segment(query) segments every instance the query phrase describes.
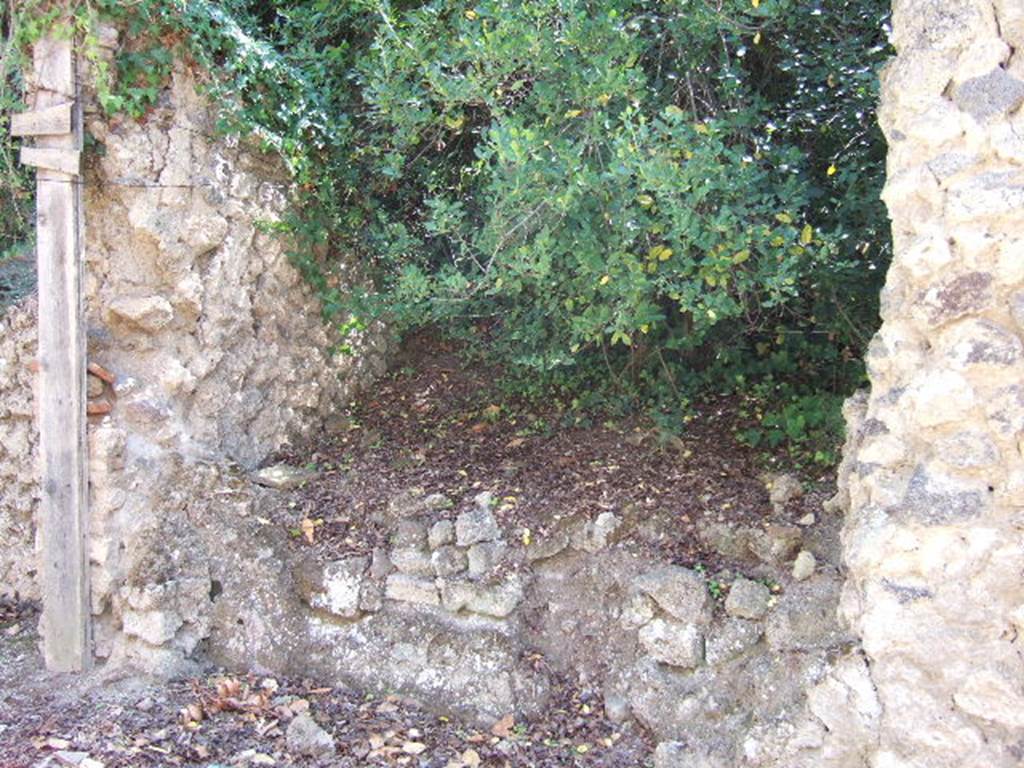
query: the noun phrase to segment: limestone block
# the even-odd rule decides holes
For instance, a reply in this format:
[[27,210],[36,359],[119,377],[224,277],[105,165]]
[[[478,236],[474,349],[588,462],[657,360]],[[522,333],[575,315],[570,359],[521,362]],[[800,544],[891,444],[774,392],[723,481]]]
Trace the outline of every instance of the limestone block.
[[953,695],[953,700],[958,707],[974,717],[1012,729],[1024,729],[1024,694],[1019,685],[1015,685],[1012,675],[1008,670],[980,669],[970,675]]
[[468,559],[466,551],[450,545],[445,545],[435,550],[430,556],[431,563],[434,574],[439,577],[449,577],[465,571],[468,567]]
[[705,624],[709,622],[711,617],[711,601],[704,579],[696,573],[680,566],[664,565],[648,571],[637,579],[634,586],[640,591],[652,597],[660,608],[679,621]]
[[763,626],[758,622],[734,618],[730,618],[716,625],[710,630],[706,640],[706,663],[713,666],[724,663],[737,657],[756,645],[765,632]]
[[455,539],[455,531],[454,524],[448,520],[440,520],[433,524],[430,529],[428,535],[428,544],[431,549],[434,550],[446,545],[454,543]]
[[440,605],[440,596],[433,580],[400,573],[395,573],[387,577],[385,588],[385,596],[393,600],[426,605]]
[[427,550],[410,547],[391,549],[390,559],[396,569],[402,573],[426,577],[433,576],[435,571],[431,555]]
[[277,490],[292,490],[300,487],[318,476],[318,472],[302,467],[296,467],[285,464],[276,464],[256,471],[252,476],[253,481],[259,485]]
[[332,737],[314,721],[308,712],[303,712],[293,718],[286,729],[286,742],[289,753],[296,756],[318,758],[335,754],[336,749]]
[[946,475],[933,466],[919,464],[910,479],[904,496],[896,511],[900,521],[931,525],[940,525],[972,519],[982,514],[988,502],[987,487],[982,483],[965,479],[960,479]]
[[138,330],[148,333],[155,333],[166,327],[174,319],[174,310],[170,303],[162,296],[132,297],[123,296],[113,299],[109,304],[107,310],[109,318],[113,322],[121,321],[128,324]]
[[946,464],[961,469],[973,469],[991,466],[1000,461],[1000,453],[998,448],[986,432],[979,430],[963,430],[937,440],[935,446],[936,455]]
[[749,548],[761,562],[771,565],[780,565],[792,559],[801,544],[802,538],[802,531],[796,526],[772,524],[763,531],[758,531],[751,537]]
[[804,581],[809,578],[814,574],[816,566],[816,560],[813,554],[806,550],[802,550],[797,556],[794,562],[791,574],[794,580],[799,581]]
[[761,618],[768,612],[771,596],[770,590],[762,584],[745,578],[739,578],[732,583],[725,602],[725,610],[728,615],[738,618],[757,620]]
[[636,630],[653,619],[657,610],[657,605],[649,596],[641,592],[633,592],[627,599],[620,614],[620,625],[627,630]]
[[839,628],[836,613],[839,596],[839,585],[834,579],[821,575],[795,585],[784,593],[767,620],[765,631],[766,641],[771,648],[782,651],[789,650],[807,650],[825,648],[835,645],[842,640],[843,634]]
[[732,768],[735,764],[732,760],[723,755],[719,755],[703,749],[695,749],[684,742],[660,742],[657,747],[654,754],[654,768]]
[[656,618],[640,629],[639,640],[642,647],[653,659],[673,666],[690,669],[697,667],[704,663],[704,636],[700,628],[695,623],[684,623],[670,619]]
[[322,590],[312,596],[311,605],[342,617],[351,618],[358,615],[360,608],[360,595],[363,578],[368,566],[368,557],[352,557],[328,563],[323,569]]
[[455,613],[465,609],[475,594],[475,585],[467,581],[463,581],[443,580],[441,584],[441,601],[444,608],[449,611]]
[[799,479],[788,473],[768,474],[764,479],[766,487],[769,492],[769,500],[774,510],[780,511],[791,501],[803,496],[804,491]]
[[479,505],[459,515],[455,523],[456,541],[459,547],[468,547],[478,543],[490,541],[501,538],[501,531],[489,507]]
[[1016,110],[1024,101],[1024,82],[1009,74],[1000,66],[996,66],[986,74],[971,78],[959,84],[953,91],[953,100],[957,107],[979,121],[984,121]]
[[504,618],[512,614],[523,598],[523,589],[519,580],[513,578],[495,585],[486,586],[480,585],[472,585],[471,591],[465,606],[471,612],[498,618]]
[[468,570],[470,578],[481,579],[490,576],[501,564],[507,552],[507,546],[504,542],[496,541],[489,541],[471,545],[468,550]]
[[907,405],[911,410],[903,415],[903,419],[912,420],[922,427],[933,427],[964,420],[975,406],[976,398],[974,390],[964,376],[952,370],[939,370],[937,371],[923,371],[910,385],[906,393]]
[[572,538],[573,547],[584,551],[595,553],[605,548],[610,543],[610,538],[621,525],[621,519],[612,512],[602,512],[595,520],[587,522],[575,531]]
[[137,637],[154,646],[159,646],[173,639],[176,633],[184,622],[181,616],[171,611],[165,610],[156,610],[144,611],[126,610],[122,616],[124,634]]
[[423,488],[413,487],[401,492],[389,500],[388,507],[389,515],[393,518],[413,517],[444,509],[451,506],[451,502],[443,494],[437,493],[427,494]]
[[419,518],[406,518],[398,521],[391,539],[392,545],[397,548],[405,548],[420,549],[427,546],[427,525]]
[[937,346],[945,361],[952,370],[965,371],[980,366],[1002,368],[1016,364],[1024,358],[1024,345],[1016,334],[1009,329],[991,321],[986,320],[966,319],[945,329],[938,337]]

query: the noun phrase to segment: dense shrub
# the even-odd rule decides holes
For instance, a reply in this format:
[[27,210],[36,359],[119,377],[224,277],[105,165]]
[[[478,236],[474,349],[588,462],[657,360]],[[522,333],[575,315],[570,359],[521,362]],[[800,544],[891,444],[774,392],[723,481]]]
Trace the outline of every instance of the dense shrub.
[[[885,56],[886,0],[486,0],[465,3],[370,0],[300,0],[204,2],[97,0],[88,11],[115,17],[128,29],[130,42],[120,54],[118,83],[102,92],[108,108],[139,116],[155,101],[169,69],[168,42],[176,40],[212,74],[208,85],[225,107],[224,128],[253,134],[288,161],[304,193],[288,228],[298,236],[295,261],[322,293],[329,314],[354,326],[364,317],[385,313],[400,330],[440,323],[504,364],[519,388],[539,392],[552,385],[671,406],[700,384],[721,388],[784,387],[786,397],[817,390],[844,391],[860,379],[859,355],[876,322],[876,297],[889,252],[886,217],[879,201],[885,148],[874,122],[877,68]],[[338,293],[331,254],[355,252],[374,279],[374,288],[355,296]]]

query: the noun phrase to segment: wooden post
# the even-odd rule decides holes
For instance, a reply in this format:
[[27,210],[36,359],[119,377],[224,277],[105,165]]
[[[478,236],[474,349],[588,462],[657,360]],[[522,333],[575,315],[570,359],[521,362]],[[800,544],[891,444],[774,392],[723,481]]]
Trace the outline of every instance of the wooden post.
[[79,159],[82,146],[81,106],[78,97],[73,44],[68,40],[44,38],[34,46],[34,64],[36,88],[35,111],[12,121],[12,133],[36,136],[36,146],[23,149],[22,161],[37,167],[37,238],[39,317],[38,321],[39,359],[38,407],[41,465],[41,501],[39,521],[43,618],[41,625],[46,666],[54,671],[81,671],[92,665],[88,540],[88,504],[85,383],[86,365],[81,281],[82,217]]

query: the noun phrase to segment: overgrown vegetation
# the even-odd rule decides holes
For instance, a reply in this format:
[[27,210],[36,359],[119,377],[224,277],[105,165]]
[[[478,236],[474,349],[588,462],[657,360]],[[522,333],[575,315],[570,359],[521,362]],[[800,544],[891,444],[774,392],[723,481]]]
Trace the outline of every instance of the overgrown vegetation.
[[[678,413],[703,389],[755,396],[762,423],[746,440],[799,443],[835,425],[833,403],[862,379],[861,352],[876,323],[876,297],[890,252],[886,216],[879,200],[885,150],[874,120],[877,68],[885,57],[886,0],[482,0],[471,2],[360,0],[300,0],[199,2],[95,0],[78,8],[82,19],[114,18],[126,32],[115,72],[101,74],[100,95],[107,109],[140,118],[158,99],[177,46],[209,73],[207,86],[225,108],[221,128],[251,135],[286,159],[302,192],[286,228],[296,238],[294,261],[321,293],[327,316],[350,327],[382,315],[401,331],[438,323],[505,368],[513,392],[587,406],[653,407],[667,429],[679,425]],[[356,254],[373,279],[374,290],[348,296],[339,291],[336,271],[342,254]]]
[[4,4],[0,9],[0,92],[0,142],[0,263],[10,258],[28,235],[31,210],[31,194],[29,190],[29,176],[17,161],[16,147],[7,130],[7,116],[23,108],[21,97],[23,92],[21,50],[16,39],[16,28],[12,5]]

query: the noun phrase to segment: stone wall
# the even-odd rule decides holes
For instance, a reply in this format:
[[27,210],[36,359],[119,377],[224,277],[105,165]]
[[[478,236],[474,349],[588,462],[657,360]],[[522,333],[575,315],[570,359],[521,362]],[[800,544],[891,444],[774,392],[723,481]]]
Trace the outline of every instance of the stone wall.
[[[541,716],[567,678],[591,693],[594,709],[603,704],[605,716],[617,723],[636,723],[662,741],[655,764],[660,768],[783,768],[862,765],[859,745],[853,738],[826,739],[837,723],[870,727],[876,708],[862,655],[854,652],[835,618],[841,583],[837,567],[838,531],[826,520],[803,527],[736,528],[721,557],[736,564],[713,575],[718,597],[708,589],[712,575],[650,558],[639,537],[670,535],[671,528],[625,512],[567,516],[541,540],[526,542],[499,523],[498,502],[488,491],[462,500],[415,488],[395,495],[389,507],[389,544],[370,553],[317,562],[274,526],[261,526],[254,514],[232,537],[228,554],[189,567],[219,584],[207,649],[210,657],[231,669],[262,669],[406,695],[438,713],[455,714],[487,728],[506,715]],[[794,569],[794,559],[806,546],[818,553],[817,567]],[[220,550],[209,529],[197,537],[196,551]],[[281,507],[290,492],[274,490],[263,502]]]
[[36,328],[37,306],[35,298],[27,298],[2,310],[0,317],[0,592],[15,592],[26,598],[34,599],[39,597],[35,574],[33,514],[38,500],[37,448],[38,436],[34,421],[32,364],[36,355]]
[[1024,7],[1010,0],[896,0],[892,35],[899,55],[884,72],[881,122],[889,142],[889,178],[884,194],[893,222],[895,256],[883,295],[883,324],[867,355],[872,392],[848,405],[849,433],[840,498],[849,507],[843,542],[848,575],[840,612],[861,640],[881,707],[877,728],[862,737],[867,765],[879,768],[1010,767],[1024,763],[1024,578],[1024,343],[1024,53]]
[[[283,164],[244,142],[215,135],[215,111],[198,93],[193,71],[179,64],[157,107],[141,121],[107,121],[86,103],[86,130],[93,140],[83,178],[86,226],[84,287],[89,361],[99,375],[89,374],[89,449],[91,580],[97,656],[132,661],[146,667],[166,667],[191,655],[208,633],[213,605],[208,565],[197,557],[216,558],[218,552],[196,549],[200,529],[213,525],[227,541],[233,524],[252,509],[260,494],[246,475],[276,450],[311,437],[355,392],[385,370],[384,330],[376,326],[349,341],[355,354],[334,353],[341,340],[322,321],[319,302],[287,258],[287,240],[266,230],[284,214],[292,192]],[[0,436],[0,590],[35,596],[32,518],[38,495],[34,457],[30,367],[36,345],[32,302],[6,312],[0,337]]]

